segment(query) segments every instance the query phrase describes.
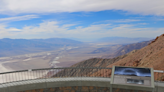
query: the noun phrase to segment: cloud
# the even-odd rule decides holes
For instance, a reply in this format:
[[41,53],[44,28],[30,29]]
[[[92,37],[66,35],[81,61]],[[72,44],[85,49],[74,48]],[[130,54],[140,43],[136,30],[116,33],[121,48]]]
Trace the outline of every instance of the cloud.
[[40,25],[36,27],[32,26],[26,26],[21,29],[13,28],[6,28],[8,27],[4,25],[0,25],[0,37],[3,38],[22,38],[26,39],[39,38],[52,38],[56,37],[63,38],[76,38],[84,40],[94,39],[98,38],[114,36],[129,37],[147,37],[151,38],[163,34],[164,27],[162,28],[138,28],[134,27],[137,25],[127,24],[115,24],[117,25],[109,24],[100,24],[90,25],[87,27],[80,26],[76,25],[76,27],[72,28],[75,24],[68,24],[60,25],[60,23],[56,21],[43,21],[45,22],[38,24]]
[[[6,27],[7,27],[6,25],[2,25],[2,24],[0,24],[0,38],[9,38],[16,35],[16,34],[12,34],[12,33],[10,33],[10,31],[14,31],[16,28],[8,28],[7,30]],[[14,30],[13,29],[14,29]],[[19,30],[19,29],[18,29]]]
[[31,13],[48,13],[67,12],[78,12],[82,11],[87,12],[94,11],[113,10],[118,10],[127,11],[130,13],[140,14],[147,15],[157,15],[164,16],[164,5],[163,7],[164,0],[125,0],[1,0],[0,3],[0,10],[1,14],[12,14]]
[[135,22],[140,21],[142,20],[134,19],[122,19],[114,21],[115,22]]
[[36,15],[23,15],[25,16],[20,16],[12,17],[4,18],[0,18],[0,22],[4,22],[8,21],[12,22],[10,21],[16,21],[27,20],[35,18],[36,18],[40,17]]
[[118,19],[116,20],[107,20],[103,21],[95,22],[95,24],[98,23],[129,23],[142,21],[144,20],[136,19]]

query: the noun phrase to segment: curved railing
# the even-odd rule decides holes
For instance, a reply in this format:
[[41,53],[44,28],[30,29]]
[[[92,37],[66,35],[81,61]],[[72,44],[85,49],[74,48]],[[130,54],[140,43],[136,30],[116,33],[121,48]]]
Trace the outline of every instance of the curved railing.
[[98,67],[84,67],[86,68],[82,67],[66,67],[62,68],[51,68],[37,69],[33,69],[17,71],[8,72],[0,73],[0,84],[2,84],[12,82],[27,80],[40,79],[54,78],[58,78],[75,77],[110,77],[110,72],[112,68]]
[[[100,67],[65,67],[63,68],[53,68],[35,69],[24,70],[18,71],[14,71],[10,72],[0,73],[0,92],[16,92],[12,90],[19,90],[20,92],[24,90],[28,90],[46,88],[60,87],[67,86],[90,86],[105,87],[109,87],[110,83],[110,79],[112,68]],[[163,91],[159,91],[164,88],[164,82],[161,81],[163,81],[164,71],[158,70],[154,70],[155,80],[156,81],[155,84],[157,92],[164,92],[164,89]],[[18,87],[19,89],[16,88]]]
[[[110,77],[112,68],[100,67],[64,67],[62,68],[49,68],[37,69],[33,69],[17,71],[8,72],[0,73],[0,84],[11,82],[27,80],[37,79],[50,78],[57,78],[74,77]],[[164,71],[158,70],[154,70],[155,80],[156,81],[164,81]]]

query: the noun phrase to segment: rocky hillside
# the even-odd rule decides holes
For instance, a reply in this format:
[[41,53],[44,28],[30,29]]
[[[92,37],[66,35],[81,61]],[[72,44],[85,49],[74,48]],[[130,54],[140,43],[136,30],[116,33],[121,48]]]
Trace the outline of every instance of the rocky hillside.
[[[95,58],[83,61],[72,66],[73,67],[110,67],[110,68],[114,65],[121,66],[125,66],[142,67],[147,67],[154,68],[154,70],[164,70],[164,34],[162,34],[162,35],[158,37],[148,45],[142,49],[133,51],[125,55],[111,59],[97,59]],[[99,71],[95,72],[97,73],[94,73],[95,76],[102,75],[102,76],[106,75],[110,76],[111,75],[111,71],[110,70],[108,71],[105,72],[107,73],[99,74],[103,72]],[[158,76],[155,72],[155,79],[158,80],[164,80],[164,78],[162,74],[158,74]]]
[[[86,60],[83,61],[73,65],[70,67],[105,67],[109,66],[109,65],[114,63],[126,57],[131,54],[135,53],[137,51],[135,50],[127,54],[121,56],[115,57],[117,58],[107,59],[97,58],[93,58]],[[66,69],[62,71],[61,71],[55,75],[52,76],[54,77],[61,76],[75,76],[80,73],[82,75],[87,76],[84,74],[89,74],[93,75],[92,72],[92,70],[88,69],[84,70],[86,69],[81,69],[77,71],[75,70],[77,69]],[[99,72],[96,70],[94,70],[94,72]],[[101,76],[102,74],[98,75],[95,76]],[[67,72],[69,72],[69,75],[68,74]],[[91,75],[86,75],[89,76]]]
[[115,57],[126,54],[132,51],[133,50],[137,50],[142,48],[148,45],[151,41],[146,41],[142,42],[130,44],[123,46],[124,47],[120,49],[115,53],[114,54]]
[[[164,34],[162,34],[162,35],[158,37],[147,46],[126,57],[112,64],[107,66],[108,67],[112,67],[113,65],[122,66],[127,66],[142,67],[151,67],[155,69],[153,70],[164,70]],[[158,74],[158,76],[155,72],[155,76],[157,80],[164,80],[164,78],[162,74]]]
[[[111,59],[96,59],[96,58],[83,61],[72,66],[72,67],[77,66],[94,66],[103,67],[107,66],[108,67],[112,67],[114,65],[127,66],[144,67],[152,67],[156,70],[164,70],[164,63],[163,65],[164,61],[164,34],[158,37],[147,46],[139,50],[136,50],[129,53],[125,55],[121,56]],[[110,62],[114,60],[116,60],[115,62],[111,64],[111,62],[109,65],[109,61]],[[117,60],[115,59],[118,58],[120,58]],[[121,58],[118,57],[123,57]],[[107,61],[106,63],[104,62]],[[86,64],[88,65],[85,65]]]
[[83,61],[73,65],[70,67],[107,67],[107,66],[116,62],[126,57],[131,54],[136,52],[138,50],[133,50],[133,51],[127,54],[120,56],[110,59],[97,58],[93,58],[86,60]]
[[147,46],[139,50],[132,54],[131,54],[115,63],[112,64],[107,67],[112,67],[114,65],[127,66],[142,67],[152,67],[156,70],[164,70],[164,66],[163,68],[164,64],[164,34],[158,37]]

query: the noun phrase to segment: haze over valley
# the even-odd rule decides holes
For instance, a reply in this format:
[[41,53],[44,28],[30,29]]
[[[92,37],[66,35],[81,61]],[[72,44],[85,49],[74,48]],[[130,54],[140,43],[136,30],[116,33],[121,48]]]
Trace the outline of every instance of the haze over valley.
[[[137,52],[137,51],[146,47],[154,49],[156,47],[153,45],[149,45],[152,41],[156,42],[155,38],[159,40],[158,44],[163,41],[155,37],[160,36],[160,39],[164,39],[160,35],[164,33],[164,13],[163,0],[156,0],[152,1],[144,0],[124,0],[124,2],[121,0],[20,0],[0,0],[0,72],[7,72],[17,70],[33,69],[42,68],[47,68],[66,67],[75,66],[80,63],[82,66],[91,66],[95,64],[96,67],[106,66],[110,66],[111,62],[115,62],[123,60],[124,63],[118,63],[124,65],[128,65],[124,59],[130,55]],[[138,62],[141,60],[132,59],[127,63],[131,63],[135,60],[137,60],[133,62]],[[89,65],[84,65],[79,62],[84,62],[87,61],[92,61],[86,64]],[[144,49],[146,53],[144,54],[150,53],[145,50],[152,50],[150,49]],[[100,65],[95,62],[101,61]],[[159,46],[160,49],[163,46]],[[145,52],[139,51],[143,53]]]
[[[5,66],[4,67],[1,71],[1,72],[15,70],[35,69],[40,68],[45,68],[68,67],[81,61],[92,58],[111,58],[116,57],[115,53],[118,52],[127,46],[128,42],[131,46],[132,45],[130,39],[132,38],[127,39],[127,38],[123,40],[127,42],[123,43],[119,44],[119,40],[117,38],[115,42],[116,43],[104,42],[83,42],[67,39],[59,39],[59,38],[53,39],[39,39],[35,40],[17,39],[1,39],[0,41],[7,44],[1,44],[1,51],[5,52],[12,53],[12,54],[1,53],[1,55],[7,55],[5,56],[1,56],[0,59],[1,67]],[[124,54],[125,54],[135,49],[139,49],[147,45],[149,43],[148,42],[141,46],[140,48],[140,44],[134,45],[137,47],[135,48],[129,48],[130,50],[123,53]],[[139,38],[138,42],[142,41]],[[143,40],[147,40],[148,38],[143,39],[142,37]],[[121,41],[124,39],[120,39]],[[136,42],[137,40],[133,41]],[[114,39],[111,40],[114,41]],[[7,69],[4,68],[6,67]]]

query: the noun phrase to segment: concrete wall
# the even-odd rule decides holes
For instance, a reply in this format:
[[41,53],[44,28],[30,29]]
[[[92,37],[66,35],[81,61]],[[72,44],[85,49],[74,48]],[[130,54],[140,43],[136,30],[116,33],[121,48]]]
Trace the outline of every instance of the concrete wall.
[[[53,88],[54,89],[58,89],[62,87],[71,87],[73,89],[75,87],[96,87],[104,89],[103,88],[109,89],[110,87],[110,78],[89,78],[85,77],[87,78],[62,78],[46,79],[40,79],[34,80],[22,81],[10,83],[2,84],[0,86],[0,92],[26,92],[26,90],[33,90],[35,89],[42,90],[44,92],[48,92],[50,91],[45,91],[44,90],[47,90],[51,88],[51,89]],[[162,83],[155,83],[156,89],[155,87],[155,92],[164,92],[164,83],[160,82]],[[43,92],[42,91],[35,91],[38,92]],[[106,91],[108,90],[104,91],[104,92],[108,92]],[[52,92],[54,92],[53,90]],[[118,90],[117,92],[119,92]]]

